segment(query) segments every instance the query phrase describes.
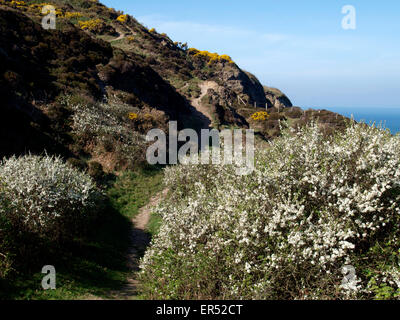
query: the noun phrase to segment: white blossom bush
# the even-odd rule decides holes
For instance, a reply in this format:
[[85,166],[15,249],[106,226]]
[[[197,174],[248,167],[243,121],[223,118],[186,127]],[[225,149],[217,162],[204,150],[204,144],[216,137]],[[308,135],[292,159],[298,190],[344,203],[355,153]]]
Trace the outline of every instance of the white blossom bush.
[[[10,226],[9,222],[5,216],[0,212],[0,280],[6,277],[8,273],[12,270],[12,260],[9,253],[10,241],[8,234],[11,226]],[[0,205],[4,208],[6,208],[7,204],[5,200],[3,189],[4,189],[0,179]]]
[[[386,131],[353,122],[342,132],[327,137],[315,123],[296,132],[287,131],[267,148],[256,152],[255,172],[247,176],[237,176],[233,166],[177,166],[166,169],[166,184],[172,196],[156,210],[164,222],[141,263],[142,290],[145,297],[155,299],[328,299],[379,297],[381,291],[390,292],[385,298],[395,298],[400,293],[399,280],[399,264],[400,138]],[[355,273],[347,285],[343,285],[342,267],[346,265],[354,266]]]
[[15,231],[30,232],[48,238],[57,239],[61,237],[67,237],[72,235],[94,216],[101,196],[95,184],[88,175],[69,166],[59,157],[27,155],[20,157],[13,157],[3,160],[0,164],[0,179],[2,186],[2,200],[0,204],[0,215],[7,218],[12,224]]
[[70,102],[70,98],[66,97],[63,103],[69,107],[73,112],[72,121],[73,134],[81,140],[85,147],[90,149],[89,152],[93,154],[98,155],[108,151],[118,155],[120,159],[114,161],[124,167],[132,167],[138,162],[143,161],[147,144],[145,138],[145,136],[134,130],[131,125],[132,121],[128,119],[128,114],[132,112],[137,112],[137,108],[128,105],[112,103],[111,102],[94,104],[74,104]]

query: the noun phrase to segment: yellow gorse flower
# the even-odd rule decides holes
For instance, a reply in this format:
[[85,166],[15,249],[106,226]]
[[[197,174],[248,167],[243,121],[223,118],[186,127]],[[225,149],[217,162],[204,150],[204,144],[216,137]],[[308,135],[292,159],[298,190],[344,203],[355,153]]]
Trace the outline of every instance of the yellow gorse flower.
[[234,63],[231,57],[227,55],[220,55],[217,53],[212,53],[208,51],[201,51],[194,48],[191,48],[188,50],[190,54],[192,54],[196,57],[202,57],[207,59],[209,64],[211,64],[215,62],[227,62],[231,64],[235,64]]
[[104,20],[98,19],[91,19],[93,20],[83,21],[79,21],[78,23],[82,30],[88,30],[92,31],[96,29],[98,26],[102,25],[103,21]]
[[254,113],[251,117],[254,121],[265,121],[269,119],[270,115],[266,112],[261,111],[259,112]]
[[129,113],[128,116],[130,120],[134,120],[138,118],[138,114],[134,113]]
[[117,17],[117,21],[121,22],[122,23],[126,22],[128,18],[128,16],[126,13],[125,15],[121,15]]
[[74,18],[78,18],[82,17],[82,13],[78,12],[66,12],[64,16],[66,17],[64,18],[70,19]]
[[48,5],[55,7],[56,12],[55,12],[57,17],[63,17],[64,12],[60,9],[57,9],[54,3],[38,3],[30,4],[25,1],[15,1],[17,0],[10,1],[0,0],[0,5],[5,5],[13,7],[17,7],[17,8],[25,10],[39,14],[41,14],[42,10],[42,8]]

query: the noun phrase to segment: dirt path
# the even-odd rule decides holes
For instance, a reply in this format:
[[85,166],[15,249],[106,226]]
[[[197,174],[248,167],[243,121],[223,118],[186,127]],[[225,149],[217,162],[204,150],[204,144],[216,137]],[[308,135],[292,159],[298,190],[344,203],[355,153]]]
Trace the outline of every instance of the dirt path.
[[[166,197],[169,190],[165,189],[150,199],[148,204],[140,209],[138,214],[132,221],[132,228],[130,236],[130,240],[131,244],[127,254],[127,263],[128,267],[131,271],[125,286],[118,290],[112,291],[109,298],[111,300],[134,300],[138,294],[138,287],[139,283],[136,277],[137,273],[139,270],[139,260],[144,254],[151,241],[150,235],[146,232],[146,228],[150,220],[152,209],[160,203]],[[103,300],[100,298],[95,296],[91,296],[86,300]]]
[[[119,28],[116,28],[117,33],[118,31],[119,36],[117,38],[109,40],[109,42],[112,42],[124,39],[127,35],[127,33],[126,33]],[[130,31],[132,35],[136,35],[136,32],[135,32],[128,26],[125,27]]]
[[118,41],[119,40],[124,39],[126,35],[122,33],[120,33],[118,37],[114,39],[110,40],[110,42]]
[[151,210],[159,204],[166,196],[168,192],[168,189],[166,189],[154,196],[145,207],[143,207],[139,210],[139,214],[133,219],[133,223],[136,229],[145,230],[150,219],[151,215]]
[[191,103],[194,108],[206,118],[204,122],[207,122],[208,124],[205,123],[205,127],[212,127],[213,122],[211,114],[209,109],[201,103],[202,98],[206,95],[209,89],[213,89],[213,90],[217,91],[218,87],[217,83],[213,81],[205,81],[199,85],[201,92],[199,97],[191,100]]
[[130,236],[131,244],[127,255],[128,267],[132,272],[127,280],[127,284],[120,290],[112,293],[113,299],[120,300],[129,300],[133,299],[137,296],[138,290],[137,290],[139,283],[136,278],[136,274],[139,270],[139,260],[144,254],[151,241],[150,235],[145,231],[150,219],[152,209],[160,203],[166,196],[168,192],[167,188],[150,199],[148,204],[140,209],[138,215],[132,220],[132,228]]

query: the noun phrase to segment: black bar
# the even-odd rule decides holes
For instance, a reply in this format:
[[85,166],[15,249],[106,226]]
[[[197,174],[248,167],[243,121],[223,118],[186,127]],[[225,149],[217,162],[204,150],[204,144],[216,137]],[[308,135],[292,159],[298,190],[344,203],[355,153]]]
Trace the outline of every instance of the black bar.
[[10,314],[14,318],[20,314],[32,316],[36,313],[41,319],[49,317],[53,319],[60,317],[79,317],[85,314],[90,315],[92,320],[94,316],[108,317],[112,320],[116,319],[131,320],[138,319],[142,320],[155,319],[214,319],[218,320],[229,319],[280,319],[291,318],[295,319],[300,317],[305,319],[314,318],[323,319],[327,317],[335,319],[342,319],[352,315],[358,318],[378,313],[381,317],[385,313],[397,314],[400,306],[400,301],[144,301],[138,300],[136,301],[1,301],[0,305],[1,315]]

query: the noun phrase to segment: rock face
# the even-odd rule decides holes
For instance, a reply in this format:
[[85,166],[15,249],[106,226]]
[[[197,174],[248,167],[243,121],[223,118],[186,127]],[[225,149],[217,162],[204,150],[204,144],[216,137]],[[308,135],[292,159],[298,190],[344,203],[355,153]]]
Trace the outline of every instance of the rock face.
[[291,107],[293,106],[292,103],[289,98],[278,89],[265,86],[264,85],[264,89],[266,100],[267,98],[268,108],[276,107],[274,108],[281,109]]
[[[198,53],[197,49],[189,49],[189,57],[193,64],[194,70],[194,75],[204,81],[213,81],[217,83],[219,87],[218,89],[214,88],[214,97],[220,105],[236,109],[246,107],[265,107],[267,101],[263,87],[256,77],[248,72],[244,71],[231,60],[227,60],[214,58],[209,58],[217,54],[206,53],[202,52]],[[215,96],[218,95],[219,99]]]
[[229,90],[234,92],[238,97],[238,102],[243,104],[256,105],[259,107],[264,107],[267,101],[264,92],[263,87],[255,76],[247,72],[243,71],[235,65],[234,67],[230,68],[224,68],[222,71],[222,78],[224,82],[224,86]]
[[[209,107],[215,119],[214,123],[218,126],[225,125],[233,125],[246,128],[250,127],[247,116],[263,109],[276,109],[277,111],[292,107],[292,104],[288,97],[279,90],[274,88],[264,87],[254,75],[246,71],[241,70],[237,65],[233,64],[220,63],[213,65],[214,71],[212,77],[214,85],[207,92],[202,98],[202,103]],[[211,81],[207,80],[203,83],[208,83]]]
[[202,94],[200,98],[200,104],[210,111],[207,112],[212,115],[211,118],[214,127],[218,127],[222,125],[234,125],[239,127],[248,128],[248,123],[237,111],[237,100],[238,94],[244,94],[238,82],[234,82],[237,86],[235,90],[229,87],[229,84],[224,86],[219,85],[213,81],[207,81],[200,85],[202,89]]

